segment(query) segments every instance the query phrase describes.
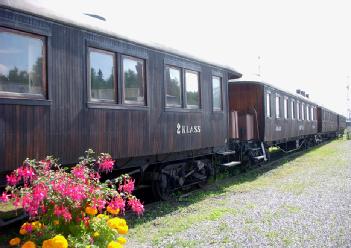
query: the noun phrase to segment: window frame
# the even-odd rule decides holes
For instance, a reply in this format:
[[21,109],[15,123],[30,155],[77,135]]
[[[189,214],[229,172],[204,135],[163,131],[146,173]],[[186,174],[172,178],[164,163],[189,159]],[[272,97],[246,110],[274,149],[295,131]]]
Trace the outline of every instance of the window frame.
[[[88,103],[92,103],[111,104],[115,105],[119,103],[118,90],[118,70],[117,55],[115,52],[104,49],[88,46],[87,65],[87,91]],[[102,99],[96,99],[91,97],[91,77],[90,56],[90,51],[100,52],[101,53],[111,55],[113,56],[114,76],[114,100]]]
[[[122,90],[121,103],[122,104],[126,106],[130,106],[145,107],[148,105],[147,92],[147,82],[146,63],[146,59],[130,55],[123,54],[122,53],[120,57],[121,81],[122,81],[121,86]],[[142,69],[143,74],[144,94],[144,99],[143,103],[136,101],[125,100],[125,87],[124,68],[123,58],[128,58],[132,60],[141,61],[142,61],[143,64]]]
[[[278,119],[282,118],[281,117],[281,96],[278,94],[276,94],[275,101],[275,117]],[[278,103],[277,105],[277,101],[278,99]],[[278,105],[278,109],[277,107]]]
[[[166,64],[164,66],[164,104],[165,108],[170,109],[180,109],[184,108],[184,98],[183,94],[184,88],[183,90],[184,86],[183,80],[184,82],[183,73],[183,68],[174,65]],[[166,71],[166,67],[174,69],[179,70],[180,74],[180,105],[178,106],[171,105],[167,105],[167,88]]]
[[[268,118],[272,118],[272,108],[271,99],[272,93],[269,91],[267,91],[266,94],[266,117]],[[269,110],[269,114],[268,112]]]
[[296,101],[296,107],[297,113],[296,111],[297,115],[295,116],[297,116],[297,120],[300,121],[301,119],[301,102],[300,101]]
[[[184,91],[183,89],[184,95],[184,108],[188,110],[201,110],[202,108],[201,93],[200,76],[200,72],[195,70],[189,69],[185,69],[183,70],[184,86]],[[188,107],[187,91],[186,86],[187,88],[186,75],[187,72],[193,73],[197,74],[198,78],[198,89],[199,99],[199,103],[198,107],[194,108],[190,107]],[[196,105],[192,105],[190,106],[194,106]]]
[[42,86],[43,94],[24,93],[12,92],[0,91],[0,98],[3,99],[10,99],[27,100],[25,99],[32,100],[48,100],[49,93],[48,92],[48,83],[47,74],[48,76],[47,67],[47,42],[48,38],[46,36],[38,34],[35,34],[31,32],[21,31],[16,29],[0,26],[0,32],[6,32],[15,34],[23,36],[41,40],[43,44],[41,54],[43,59],[42,64]]
[[289,98],[286,96],[284,96],[283,104],[284,118],[285,119],[289,119],[289,103],[288,105],[289,100],[288,102]]
[[305,104],[303,101],[301,104],[301,120],[305,121]]
[[[215,112],[219,112],[223,111],[223,81],[221,76],[215,75],[212,74],[211,79],[212,98],[212,111]],[[220,83],[220,108],[217,107],[216,109],[214,106],[214,97],[213,80],[214,78],[218,78]],[[200,92],[199,93],[200,95]],[[201,101],[200,102],[201,104]]]
[[294,120],[296,119],[296,112],[295,114],[296,110],[295,100],[293,99],[291,99],[291,105],[290,103],[291,107],[291,119]]

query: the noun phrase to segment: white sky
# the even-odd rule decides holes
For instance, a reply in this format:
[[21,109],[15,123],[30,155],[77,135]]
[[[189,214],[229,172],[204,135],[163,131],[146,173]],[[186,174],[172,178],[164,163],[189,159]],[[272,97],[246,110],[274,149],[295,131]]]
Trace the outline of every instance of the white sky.
[[158,0],[139,1],[133,0],[124,1],[114,0],[33,0],[34,2],[54,9],[65,14],[78,14],[84,12],[102,15],[109,21],[119,34],[141,41],[158,43],[193,55],[207,60],[233,67],[245,75],[251,75],[258,72],[258,56],[261,57],[261,73],[264,80],[281,88],[294,92],[298,88],[302,89],[309,93],[311,99],[339,113],[346,114],[346,92],[347,78],[349,74],[351,82],[351,3],[347,1],[297,0],[286,1],[280,0],[230,0],[203,1],[197,0],[178,0],[174,1]]

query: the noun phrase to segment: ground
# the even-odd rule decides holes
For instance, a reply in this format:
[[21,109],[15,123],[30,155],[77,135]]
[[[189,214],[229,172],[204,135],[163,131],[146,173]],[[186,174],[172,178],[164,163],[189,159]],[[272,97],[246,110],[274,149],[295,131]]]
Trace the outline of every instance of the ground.
[[144,217],[139,219],[129,219],[130,230],[127,247],[351,247],[351,141],[338,140],[321,146],[301,155],[297,155],[286,160],[277,162],[248,172],[240,176],[218,180],[213,184],[178,201],[155,203],[147,207]]

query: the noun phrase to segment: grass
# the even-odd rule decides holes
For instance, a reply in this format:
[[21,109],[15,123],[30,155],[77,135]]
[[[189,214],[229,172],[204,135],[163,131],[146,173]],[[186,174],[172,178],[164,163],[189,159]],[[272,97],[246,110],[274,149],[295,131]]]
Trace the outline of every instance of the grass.
[[[126,216],[130,230],[127,238],[136,243],[167,247],[193,247],[198,245],[195,241],[182,239],[176,236],[190,228],[195,228],[203,223],[213,223],[218,233],[223,233],[228,229],[228,225],[223,221],[227,218],[242,218],[245,227],[263,235],[271,241],[279,239],[286,247],[292,243],[291,237],[280,237],[275,231],[263,232],[257,224],[259,221],[271,226],[274,220],[288,214],[299,214],[302,210],[299,206],[283,204],[278,211],[271,213],[265,213],[260,219],[244,218],[246,212],[256,210],[257,206],[249,201],[242,204],[238,203],[236,209],[227,204],[230,196],[249,191],[259,191],[263,189],[270,188],[294,195],[299,195],[319,183],[313,180],[313,173],[320,171],[335,173],[329,166],[330,162],[337,157],[339,162],[335,166],[347,166],[347,161],[340,153],[339,145],[344,141],[334,141],[329,144],[311,150],[303,154],[296,154],[265,166],[257,168],[233,177],[223,177],[201,190],[192,193],[186,198],[165,202],[159,202],[148,205],[144,217],[136,218],[132,216]],[[0,245],[6,243],[9,237],[8,229],[1,232]],[[234,241],[224,235],[221,241],[224,244],[229,243],[235,247]],[[174,239],[171,244],[163,244],[164,239],[172,235]],[[11,209],[11,205],[0,205],[1,209],[4,213]],[[279,181],[287,177],[292,180],[287,183],[281,185]],[[307,178],[300,178],[301,174]]]
[[[306,175],[313,174],[315,170],[327,171],[329,167],[328,163],[321,163],[321,160],[326,161],[333,159],[335,160],[335,156],[340,156],[338,146],[342,141],[334,141],[329,144],[315,148],[303,154],[303,156],[296,155],[272,164],[268,166],[258,168],[237,176],[218,180],[211,185],[207,186],[204,190],[193,193],[185,200],[180,201],[154,203],[151,208],[147,210],[144,217],[139,219],[132,219],[128,220],[130,224],[130,232],[129,237],[134,241],[141,244],[150,242],[154,245],[160,245],[163,240],[168,236],[178,234],[188,229],[209,221],[217,222],[228,216],[242,216],[247,211],[252,211],[257,207],[253,204],[249,203],[235,209],[226,206],[226,197],[229,195],[272,187],[281,191],[297,195],[301,194],[307,189],[314,186],[319,182],[314,182],[312,177],[302,180],[294,175]],[[281,210],[272,214],[268,214],[262,217],[262,221],[268,223],[284,214],[297,214],[303,210],[298,206],[283,205]],[[264,235],[271,240],[279,238],[286,246],[292,242],[288,237],[277,237],[276,232],[269,232]],[[293,181],[283,185],[279,185],[278,181],[289,176]],[[245,225],[255,225],[256,220],[249,219],[244,219]],[[345,166],[346,160],[342,162],[342,156],[339,164],[335,166]],[[219,231],[225,227],[219,225]],[[184,247],[180,242],[177,246]]]

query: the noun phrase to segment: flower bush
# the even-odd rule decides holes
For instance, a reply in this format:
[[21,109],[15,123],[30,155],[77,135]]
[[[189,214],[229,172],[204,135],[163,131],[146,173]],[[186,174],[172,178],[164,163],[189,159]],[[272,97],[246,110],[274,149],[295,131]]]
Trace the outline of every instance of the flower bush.
[[48,157],[40,161],[25,159],[23,165],[7,176],[8,185],[0,200],[5,201],[11,201],[16,206],[21,206],[29,214],[29,221],[23,224],[19,231],[20,237],[15,237],[8,242],[10,246],[54,248],[79,247],[123,247],[127,240],[122,236],[128,233],[128,226],[125,220],[116,215],[123,214],[128,207],[138,215],[143,214],[144,208],[139,199],[132,195],[134,188],[134,180],[126,174],[112,180],[100,181],[100,174],[111,172],[115,163],[109,154],[103,153],[95,159],[93,150],[88,150],[77,165],[70,169],[61,167],[53,157]]

